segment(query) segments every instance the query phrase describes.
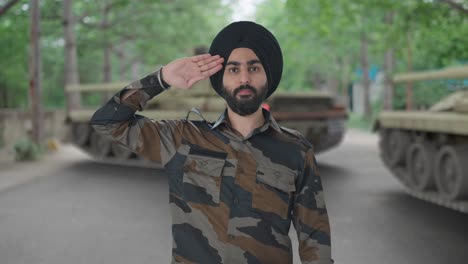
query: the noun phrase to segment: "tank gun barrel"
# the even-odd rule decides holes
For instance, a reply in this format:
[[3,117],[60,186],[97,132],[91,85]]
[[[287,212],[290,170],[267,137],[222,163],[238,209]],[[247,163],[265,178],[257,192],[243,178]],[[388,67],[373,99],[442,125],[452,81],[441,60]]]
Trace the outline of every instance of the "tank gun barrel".
[[[131,82],[128,81],[126,82],[103,83],[85,84],[73,84],[65,86],[65,90],[67,93],[74,92],[81,92],[79,93],[88,92],[118,92]],[[218,95],[211,88],[207,86],[209,80],[205,80],[198,83],[191,89],[187,90],[171,89],[165,93],[173,96],[197,97],[216,96]]]
[[397,74],[393,76],[393,83],[401,83],[417,81],[439,80],[442,79],[461,79],[468,78],[468,66],[460,66],[458,67],[451,67],[439,70],[426,71]]
[[66,85],[65,90],[67,92],[88,92],[92,91],[97,92],[111,92],[115,91],[116,92],[120,90],[128,84],[130,82],[117,82],[113,83],[107,83],[85,84],[76,84]]

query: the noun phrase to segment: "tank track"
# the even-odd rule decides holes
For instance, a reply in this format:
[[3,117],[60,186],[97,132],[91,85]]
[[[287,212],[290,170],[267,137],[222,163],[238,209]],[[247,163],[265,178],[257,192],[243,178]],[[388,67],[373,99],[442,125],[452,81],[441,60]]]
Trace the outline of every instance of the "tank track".
[[435,190],[423,191],[419,191],[409,188],[406,182],[402,179],[406,179],[407,177],[405,170],[401,167],[395,167],[393,168],[385,164],[388,169],[393,173],[404,186],[407,193],[412,196],[418,199],[426,201],[432,203],[454,210],[464,213],[468,213],[468,200],[454,201],[450,200],[443,197]]
[[[413,131],[397,129],[389,129],[381,128],[379,131],[379,141],[380,157],[384,164],[390,171],[402,184],[408,194],[418,199],[464,213],[468,213],[468,201],[465,189],[464,196],[460,197],[452,197],[446,193],[442,193],[440,182],[440,168],[437,168],[437,160],[441,157],[435,154],[438,153],[447,146],[454,147],[458,146],[457,141],[449,142],[445,140],[438,142],[437,138],[447,138],[441,137],[441,134],[424,135],[417,131]],[[416,168],[417,160],[413,160],[411,164],[408,158],[413,148],[409,146],[420,145],[432,146],[432,148],[427,148],[431,158],[425,161],[430,165],[424,171],[431,171],[432,176],[425,179],[421,179],[421,170],[412,171]],[[418,185],[414,178],[423,183],[423,185]],[[460,160],[463,163],[466,152],[465,153]],[[462,174],[464,180],[468,175]],[[439,178],[439,183],[436,182]]]
[[326,151],[339,145],[343,139],[346,129],[346,119],[331,119],[327,121],[328,125],[326,134],[321,137],[317,144],[314,144],[314,149],[317,153]]

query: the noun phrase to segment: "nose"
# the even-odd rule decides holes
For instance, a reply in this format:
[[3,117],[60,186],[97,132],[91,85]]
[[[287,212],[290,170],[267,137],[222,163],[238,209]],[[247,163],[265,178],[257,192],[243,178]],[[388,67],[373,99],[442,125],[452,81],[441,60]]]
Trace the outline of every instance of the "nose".
[[241,85],[250,84],[250,76],[248,70],[241,70],[240,75],[240,80],[239,80]]

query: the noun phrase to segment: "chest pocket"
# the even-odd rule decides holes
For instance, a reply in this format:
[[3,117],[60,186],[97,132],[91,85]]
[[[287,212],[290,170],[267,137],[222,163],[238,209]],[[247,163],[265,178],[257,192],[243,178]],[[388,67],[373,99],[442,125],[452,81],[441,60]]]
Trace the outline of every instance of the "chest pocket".
[[262,211],[276,214],[282,218],[286,219],[288,215],[289,206],[292,194],[296,189],[295,186],[295,181],[297,174],[297,172],[287,168],[272,168],[265,166],[259,166],[257,170],[255,191],[252,196],[252,207]]
[[210,156],[189,154],[184,164],[183,171],[184,171],[183,180],[183,196],[186,201],[211,205],[217,205],[219,204],[222,173],[226,160]]

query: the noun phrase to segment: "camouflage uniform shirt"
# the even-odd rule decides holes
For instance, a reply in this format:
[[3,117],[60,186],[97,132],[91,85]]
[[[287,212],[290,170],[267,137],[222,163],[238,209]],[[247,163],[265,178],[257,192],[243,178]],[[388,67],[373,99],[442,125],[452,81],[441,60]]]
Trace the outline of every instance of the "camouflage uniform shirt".
[[[164,166],[169,180],[173,240],[172,263],[292,263],[291,243],[288,233],[292,221],[298,235],[299,243],[299,253],[302,263],[332,263],[330,244],[330,228],[322,190],[322,185],[311,146],[297,132],[279,126],[268,111],[264,110],[265,123],[245,137],[230,127],[226,112],[215,122],[180,120],[155,121],[134,113],[138,110],[143,110],[148,100],[164,91],[154,73],[128,85],[95,113],[91,121],[95,130],[110,137],[142,156]],[[121,94],[128,89],[139,89],[122,102]]]

